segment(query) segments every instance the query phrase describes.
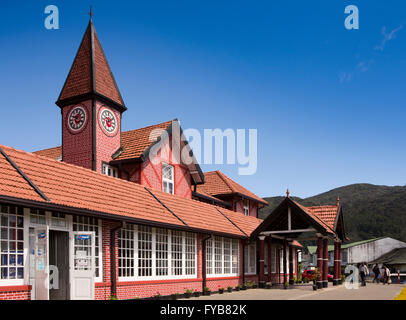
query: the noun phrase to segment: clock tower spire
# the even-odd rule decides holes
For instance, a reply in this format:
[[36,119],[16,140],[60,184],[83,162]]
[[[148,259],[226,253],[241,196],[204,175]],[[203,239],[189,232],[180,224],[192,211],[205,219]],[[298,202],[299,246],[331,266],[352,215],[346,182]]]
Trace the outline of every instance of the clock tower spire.
[[113,156],[121,147],[121,123],[122,113],[127,110],[95,30],[92,20],[93,13],[89,11],[90,20],[66,80],[56,103],[61,108],[62,118],[62,160],[70,163],[88,168],[102,173],[102,164],[110,162]]

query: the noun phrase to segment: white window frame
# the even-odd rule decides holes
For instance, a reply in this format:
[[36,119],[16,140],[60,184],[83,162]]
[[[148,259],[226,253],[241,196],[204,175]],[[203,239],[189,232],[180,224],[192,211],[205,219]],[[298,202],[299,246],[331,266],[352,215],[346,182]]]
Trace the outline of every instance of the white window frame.
[[249,216],[250,214],[250,205],[249,200],[244,200],[243,207],[244,214],[245,216]]
[[[212,278],[219,277],[233,277],[239,275],[240,251],[239,240],[237,239],[227,238],[215,236],[206,241],[206,272],[207,276]],[[227,239],[229,251],[229,261],[228,259],[229,267],[229,272],[225,274],[225,258],[224,253],[225,239]],[[219,250],[221,246],[221,261],[217,261],[218,266],[216,271],[216,255],[220,254],[216,253],[216,239],[220,244]],[[234,273],[233,266],[233,258],[237,257],[237,269]],[[233,248],[233,243],[235,243],[237,249]],[[221,272],[217,272],[219,268],[221,268]]]
[[103,162],[102,165],[102,174],[113,177],[118,178],[118,170],[117,168],[112,166],[108,164]]
[[[139,233],[140,225],[134,225],[134,276],[119,277],[119,281],[137,281],[166,280],[189,279],[197,279],[197,268],[198,264],[197,257],[197,238],[195,233],[191,233],[167,229],[168,241],[168,249],[167,253],[168,257],[168,275],[156,275],[157,271],[156,260],[157,262],[156,240],[157,230],[162,229],[153,227],[151,228],[152,236],[152,257],[151,276],[139,276],[139,261],[138,256],[139,252],[138,248],[139,242]],[[181,257],[181,265],[182,275],[177,275],[173,274],[172,269],[172,238],[173,232],[181,233],[182,246]],[[186,239],[187,235],[190,238],[194,238],[194,270],[193,274],[186,274]]]
[[[29,209],[23,208],[23,216],[22,214],[23,220],[23,254],[22,252],[23,258],[23,278],[19,279],[3,279],[2,280],[0,276],[0,286],[12,286],[28,284],[29,280],[30,265],[27,258],[28,254],[29,232],[29,223],[27,223],[29,220]],[[0,220],[2,215],[10,216],[8,208],[8,213],[2,213],[1,207],[5,207],[9,208],[14,206],[0,205]],[[1,245],[0,247],[0,260],[1,258]],[[16,206],[16,210],[18,210],[18,206]],[[17,260],[16,262],[16,269],[17,267]],[[6,268],[9,268],[8,264]],[[0,267],[0,273],[1,271],[1,266]],[[7,226],[7,230],[9,229]],[[0,263],[1,264],[1,259]]]
[[244,268],[245,270],[245,274],[250,275],[256,274],[257,264],[256,266],[257,261],[255,260],[257,260],[256,253],[257,255],[256,246],[256,242],[253,242],[245,246],[245,248],[244,252],[245,256],[244,258],[245,264]]
[[[167,192],[165,193],[175,194],[174,174],[175,174],[174,166],[164,162],[162,162],[162,191]],[[171,169],[171,171],[172,179],[165,178],[164,175],[164,167],[167,167]],[[172,192],[169,192],[169,185],[172,185]],[[167,185],[167,190],[165,190],[165,182]]]

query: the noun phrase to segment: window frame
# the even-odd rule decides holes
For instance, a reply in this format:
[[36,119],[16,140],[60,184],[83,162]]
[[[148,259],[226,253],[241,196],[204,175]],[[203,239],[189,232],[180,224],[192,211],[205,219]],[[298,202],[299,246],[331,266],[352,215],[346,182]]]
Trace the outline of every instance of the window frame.
[[[102,174],[107,176],[111,176],[112,177],[117,178],[119,177],[118,172],[118,168],[115,167],[105,162],[102,162]],[[114,174],[112,175],[108,174],[108,170],[112,170],[110,171]]]
[[244,260],[245,264],[244,266],[245,274],[248,275],[254,275],[258,272],[256,272],[257,266],[257,252],[256,248],[257,242],[253,242],[245,246],[244,255],[245,255]]
[[250,205],[249,200],[244,200],[243,205],[243,212],[245,216],[250,216]]
[[[171,194],[175,194],[175,167],[172,165],[168,163],[164,162],[162,162],[162,191]],[[172,179],[165,178],[164,175],[164,167],[170,167],[172,176]],[[172,192],[165,191],[165,187],[164,186],[165,182],[168,186],[169,189],[169,184],[173,185],[172,186]]]
[[[151,246],[152,250],[151,256],[152,260],[151,267],[151,276],[139,276],[139,269],[140,264],[139,255],[139,231],[142,226],[134,224],[133,226],[134,230],[133,239],[135,253],[134,254],[134,276],[118,276],[119,281],[140,281],[163,280],[192,279],[197,278],[197,267],[198,269],[197,252],[198,248],[197,237],[195,233],[183,231],[167,229],[163,228],[151,227],[152,239],[151,237],[152,242]],[[167,246],[167,275],[157,275],[157,263],[161,258],[157,256],[157,235],[160,230],[167,230],[167,235],[168,239]],[[194,270],[193,274],[186,274],[186,266],[187,262],[186,257],[186,237],[188,236],[194,239],[194,255],[193,253],[194,261]],[[172,268],[174,260],[172,253],[172,245],[179,245],[181,242],[181,251],[178,251],[178,255],[180,252],[181,262],[180,266],[182,273],[179,275],[173,274]],[[179,232],[181,235],[181,241],[176,244],[173,243],[173,236],[179,237]],[[117,259],[121,259],[119,255]],[[119,249],[119,254],[120,252],[120,246]]]
[[[206,272],[207,276],[211,278],[222,277],[232,277],[239,276],[240,272],[240,240],[233,238],[228,238],[217,236],[215,236],[207,240],[206,245]],[[227,260],[229,264],[229,272],[225,274],[225,254],[224,256],[225,249],[224,247],[225,245],[224,239],[227,239],[228,244],[229,259]],[[233,268],[233,258],[237,256],[236,268]],[[221,242],[221,246],[217,247],[217,254],[216,251],[216,240]],[[221,260],[222,261],[216,260],[216,256],[221,256]],[[221,268],[221,273],[217,273],[217,269]],[[235,247],[232,247],[234,243]],[[217,262],[217,268],[215,267]],[[219,253],[220,250],[221,255]]]

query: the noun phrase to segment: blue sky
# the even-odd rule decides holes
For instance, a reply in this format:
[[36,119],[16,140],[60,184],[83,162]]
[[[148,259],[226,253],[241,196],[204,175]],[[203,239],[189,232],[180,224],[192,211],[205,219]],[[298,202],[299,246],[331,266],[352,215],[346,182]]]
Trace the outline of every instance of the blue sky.
[[[397,1],[224,1],[14,1],[1,1],[0,38],[1,79],[0,83],[2,122],[0,129],[0,143],[28,151],[60,145],[61,139],[60,109],[54,104],[62,87],[88,22],[88,8],[91,3],[94,9],[94,24],[128,109],[123,118],[123,129],[128,130],[176,118],[180,120],[183,128],[235,128],[258,128],[258,172],[251,176],[238,176],[237,166],[219,166],[225,173],[261,196],[282,195],[288,186],[292,195],[304,197],[314,195],[343,185],[361,182],[390,185],[406,185],[405,115],[406,87],[406,3]],[[359,30],[345,30],[344,25],[344,7],[350,4],[358,5],[361,24]],[[58,5],[60,15],[60,30],[44,29],[44,8],[50,4]],[[206,165],[203,170],[213,170],[219,167]]]

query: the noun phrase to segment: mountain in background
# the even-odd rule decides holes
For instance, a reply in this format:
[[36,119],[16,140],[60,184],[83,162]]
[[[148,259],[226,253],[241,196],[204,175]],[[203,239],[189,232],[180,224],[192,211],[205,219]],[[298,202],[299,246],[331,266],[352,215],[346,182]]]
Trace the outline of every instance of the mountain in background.
[[[391,237],[406,242],[406,186],[381,186],[369,184],[353,184],[346,186],[340,187],[318,195],[302,199],[297,197],[292,197],[292,199],[305,206],[336,204],[338,195],[343,208],[345,227],[346,233],[351,242],[384,236]],[[259,217],[263,219],[275,208],[280,204],[284,197],[268,197],[263,199],[269,203],[268,207],[262,208],[259,212]]]

